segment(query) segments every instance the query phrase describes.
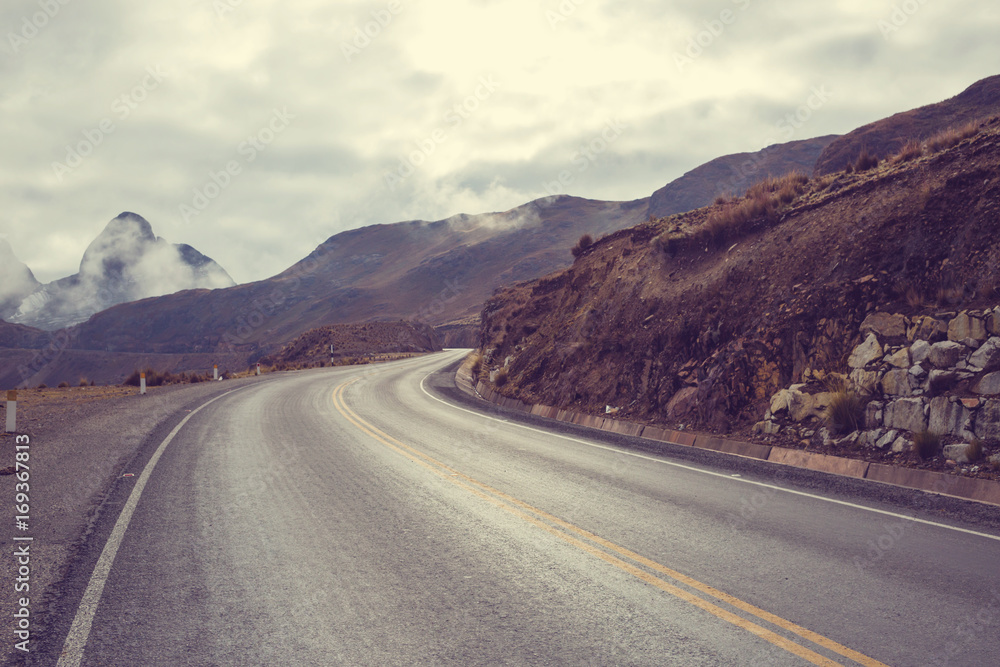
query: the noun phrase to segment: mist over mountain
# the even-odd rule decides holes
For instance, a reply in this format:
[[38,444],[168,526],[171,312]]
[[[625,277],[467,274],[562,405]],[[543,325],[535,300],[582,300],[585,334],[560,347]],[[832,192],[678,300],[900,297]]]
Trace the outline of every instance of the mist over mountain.
[[[125,212],[111,221],[85,251],[78,273],[41,286],[36,282],[25,295],[26,278],[23,270],[12,269],[21,279],[10,292],[4,312],[8,321],[47,330],[55,330],[83,322],[96,313],[118,304],[195,288],[213,289],[230,287],[236,284],[225,270],[215,262],[188,245],[170,243],[154,234],[149,222],[134,213]],[[35,281],[29,270],[30,281]]]
[[40,283],[36,280],[30,269],[16,257],[13,250],[6,239],[0,239],[0,319],[5,319],[14,313],[24,298],[40,287]]

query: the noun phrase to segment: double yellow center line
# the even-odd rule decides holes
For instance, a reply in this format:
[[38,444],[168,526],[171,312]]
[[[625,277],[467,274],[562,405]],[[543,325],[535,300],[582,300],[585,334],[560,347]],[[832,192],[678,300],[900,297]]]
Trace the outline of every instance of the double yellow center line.
[[[585,552],[655,587],[751,633],[816,665],[836,665],[840,664],[791,639],[718,605],[706,598],[711,598],[857,663],[868,667],[885,666],[880,662],[821,635],[759,608],[602,538],[464,474],[387,434],[359,416],[344,401],[344,391],[360,377],[339,385],[333,392],[333,405],[345,419],[372,438],[451,483],[541,529]],[[682,584],[702,595],[697,594],[676,584]]]

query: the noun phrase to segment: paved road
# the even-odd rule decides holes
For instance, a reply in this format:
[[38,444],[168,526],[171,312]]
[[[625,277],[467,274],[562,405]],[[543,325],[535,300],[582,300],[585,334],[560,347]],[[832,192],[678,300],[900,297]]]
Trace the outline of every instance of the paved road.
[[[38,664],[52,664],[62,648],[60,665],[623,664],[670,665],[926,664],[997,665],[1000,642],[1000,542],[991,528],[936,526],[934,504],[896,509],[917,522],[785,487],[787,481],[675,461],[479,415],[433,389],[444,376],[427,376],[460,356],[449,352],[388,365],[281,374],[219,398],[192,415],[164,448],[148,478],[137,468],[128,485],[142,485],[141,501],[129,505],[130,486],[113,496],[90,553],[81,557],[76,590],[68,590]],[[858,502],[886,512],[895,509],[883,503]]]

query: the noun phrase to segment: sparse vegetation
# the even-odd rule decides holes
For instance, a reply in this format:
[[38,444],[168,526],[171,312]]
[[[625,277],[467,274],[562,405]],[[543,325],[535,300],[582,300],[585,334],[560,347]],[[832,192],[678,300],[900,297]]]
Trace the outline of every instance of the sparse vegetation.
[[57,388],[69,388],[70,386],[68,382],[64,381],[60,382]]
[[982,458],[984,451],[984,446],[981,440],[977,439],[972,440],[966,447],[966,455],[970,462],[976,462]]
[[954,128],[949,128],[931,137],[927,142],[927,148],[930,153],[936,153],[955,146],[964,140],[978,134],[980,125],[979,121],[970,121],[964,125]]
[[479,379],[481,373],[483,368],[483,362],[482,355],[477,352],[473,354],[473,361],[471,367],[471,371],[472,377],[474,381]]
[[94,386],[94,383],[93,383],[86,378],[80,378],[78,385],[80,387],[85,387]]
[[495,375],[494,382],[497,387],[502,387],[507,384],[509,378],[508,375],[508,371],[506,367],[500,369]]
[[897,164],[911,161],[923,156],[923,146],[919,140],[910,139],[891,160],[892,164]]
[[865,406],[862,398],[853,392],[842,390],[835,393],[831,399],[826,412],[826,421],[831,431],[835,434],[844,434],[851,433],[859,429],[863,423]]
[[926,460],[935,456],[941,451],[941,436],[927,430],[923,430],[914,434],[914,450],[920,458]]
[[593,243],[593,237],[589,234],[583,234],[579,239],[576,245],[573,247],[571,251],[574,257],[578,257],[584,253],[587,249],[591,247]]
[[781,207],[789,205],[805,191],[810,179],[802,173],[793,172],[778,178],[769,177],[752,186],[741,199],[730,200],[709,215],[708,219],[694,235],[696,242],[718,249],[745,234],[751,225],[758,222],[773,220]]
[[867,148],[863,148],[856,161],[853,166],[854,167],[853,171],[860,173],[868,171],[877,168],[879,164],[879,160],[877,156],[870,153]]

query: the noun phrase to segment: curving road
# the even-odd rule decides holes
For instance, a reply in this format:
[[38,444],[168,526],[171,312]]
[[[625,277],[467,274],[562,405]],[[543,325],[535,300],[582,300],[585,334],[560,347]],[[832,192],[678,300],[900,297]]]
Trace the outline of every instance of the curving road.
[[76,590],[67,590],[49,647],[34,657],[37,664],[79,665],[602,664],[612,665],[997,664],[1000,617],[1000,540],[996,528],[938,524],[933,499],[918,507],[824,495],[771,475],[737,473],[719,463],[683,462],[610,445],[606,441],[509,422],[502,416],[479,414],[435,387],[448,385],[448,373],[434,373],[465,354],[448,352],[389,365],[279,374],[229,393],[191,413],[166,444],[153,442],[144,457],[156,462],[108,502],[112,506],[77,569]]

